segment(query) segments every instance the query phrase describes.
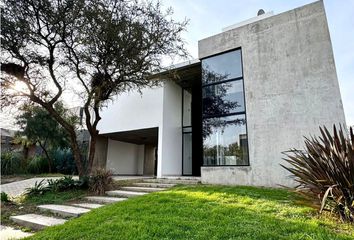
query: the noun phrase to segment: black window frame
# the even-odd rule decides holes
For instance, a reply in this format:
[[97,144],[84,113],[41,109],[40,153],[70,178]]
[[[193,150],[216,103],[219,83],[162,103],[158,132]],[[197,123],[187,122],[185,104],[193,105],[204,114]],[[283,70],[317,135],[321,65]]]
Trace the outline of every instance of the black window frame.
[[[250,156],[249,151],[249,143],[247,113],[246,115],[247,109],[244,79],[243,59],[243,55],[241,46],[237,48],[232,49],[222,52],[202,58],[200,60],[201,62],[206,59],[217,56],[221,55],[234,51],[240,51],[240,62],[241,66],[242,76],[221,81],[208,83],[204,83],[202,78],[204,77],[202,75],[201,78],[202,83],[201,87],[203,92],[203,88],[208,86],[220,84],[235,81],[243,81],[243,85],[242,83],[243,88],[244,106],[244,111],[241,112],[225,114],[209,115],[206,117],[202,115],[202,121],[209,118],[224,117],[236,115],[240,115],[244,114],[245,116],[245,124],[247,140],[247,148],[248,164],[242,165],[205,165],[204,162],[204,150],[203,152],[202,167],[247,167],[251,166]],[[203,108],[203,100],[202,102],[202,110]],[[203,138],[203,144],[202,144],[204,147],[204,140]]]

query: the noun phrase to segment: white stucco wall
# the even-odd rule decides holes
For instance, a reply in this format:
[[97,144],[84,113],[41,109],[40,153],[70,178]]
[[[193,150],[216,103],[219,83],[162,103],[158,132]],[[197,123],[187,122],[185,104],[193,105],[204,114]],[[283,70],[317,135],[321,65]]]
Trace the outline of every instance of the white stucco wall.
[[107,163],[106,164],[107,169],[110,169],[114,174],[127,175],[141,175],[143,170],[144,156],[144,145],[139,145],[116,141],[109,139],[108,142]]
[[162,127],[163,90],[163,87],[157,87],[152,89],[149,88],[143,89],[141,95],[139,92],[135,91],[124,93],[114,98],[114,101],[109,103],[107,107],[103,108],[101,115],[102,119],[99,123],[98,128],[100,130],[100,134],[132,130],[157,127]]
[[[170,81],[165,81],[161,86],[151,89],[143,89],[141,94],[136,91],[122,94],[118,96],[105,108],[101,112],[102,119],[99,124],[98,128],[101,134],[105,134],[126,131],[158,127],[158,157],[157,176],[160,177],[167,175],[181,175],[182,158],[181,119],[182,95],[181,97],[182,90],[178,85]],[[109,140],[106,169],[117,168],[118,170],[117,174],[123,174],[119,169],[119,164],[126,163],[128,172],[135,172],[131,169],[136,168],[136,166],[131,165],[131,157],[128,155],[135,155],[132,145],[125,145],[116,141]],[[118,156],[123,153],[128,160],[117,161]],[[139,165],[138,172],[140,175],[143,171],[143,165]],[[128,146],[124,151],[118,149]]]
[[164,88],[163,101],[163,125],[161,133],[162,145],[162,155],[161,174],[162,176],[175,175],[182,175],[182,108],[182,90],[180,86],[171,81],[167,81]]

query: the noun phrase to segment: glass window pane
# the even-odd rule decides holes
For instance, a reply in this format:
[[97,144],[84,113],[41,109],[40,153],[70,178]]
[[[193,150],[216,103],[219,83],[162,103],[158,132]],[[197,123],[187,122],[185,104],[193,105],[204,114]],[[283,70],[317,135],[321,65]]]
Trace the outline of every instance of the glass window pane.
[[216,118],[208,118],[203,120],[203,150],[204,154],[203,161],[204,165],[249,165],[248,156],[248,144],[246,130],[246,123],[245,114],[231,116]]
[[203,84],[206,84],[215,82],[222,81],[235,78],[242,77],[241,57],[241,53],[240,49],[235,51],[229,52],[202,60],[202,78]]
[[183,126],[191,126],[191,110],[192,96],[190,92],[186,90],[183,90],[183,122]]
[[183,134],[183,175],[192,175],[192,133]]
[[243,89],[243,83],[241,79],[236,81],[219,84],[207,86],[203,87],[203,116],[208,116],[223,115],[233,113],[241,112],[245,111]]

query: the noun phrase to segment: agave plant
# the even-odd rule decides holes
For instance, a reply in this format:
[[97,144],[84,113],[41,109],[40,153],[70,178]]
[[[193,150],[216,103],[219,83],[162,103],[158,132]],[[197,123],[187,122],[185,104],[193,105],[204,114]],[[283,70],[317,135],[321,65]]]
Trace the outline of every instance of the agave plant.
[[45,179],[44,179],[39,182],[36,181],[34,186],[25,189],[28,196],[41,195],[50,190],[47,185],[45,181]]
[[326,127],[320,127],[321,137],[317,137],[305,138],[305,151],[293,149],[283,153],[287,156],[283,159],[289,163],[287,166],[281,165],[294,175],[294,179],[299,183],[296,189],[307,196],[316,199],[321,212],[324,210],[329,210],[339,214],[340,218],[344,221],[349,222],[354,222],[354,138],[353,129],[350,128],[349,139],[346,132],[343,131],[342,127],[338,130],[334,125],[333,130],[333,137]]

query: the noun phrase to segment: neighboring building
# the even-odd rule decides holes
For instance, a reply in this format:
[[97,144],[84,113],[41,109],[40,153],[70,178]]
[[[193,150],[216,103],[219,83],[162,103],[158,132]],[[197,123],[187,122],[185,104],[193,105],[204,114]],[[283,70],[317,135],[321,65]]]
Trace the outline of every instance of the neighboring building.
[[103,111],[100,126],[100,137],[97,144],[95,165],[112,170],[115,174],[128,175],[154,175],[158,177],[187,175],[200,176],[203,183],[229,184],[266,186],[292,185],[293,181],[286,170],[281,167],[283,152],[291,148],[303,148],[303,136],[319,135],[318,127],[324,125],[330,127],[334,124],[346,124],[340,94],[327,22],[322,0],[278,15],[264,14],[226,29],[221,33],[199,41],[199,60],[176,66],[171,70],[158,75],[166,80],[161,87],[144,90],[142,96],[137,92],[125,93],[119,96],[117,101]]
[[21,146],[18,145],[13,143],[13,139],[14,139],[16,132],[15,130],[8,129],[2,128],[0,129],[1,143],[1,151],[4,152],[11,151],[15,149],[19,149]]

